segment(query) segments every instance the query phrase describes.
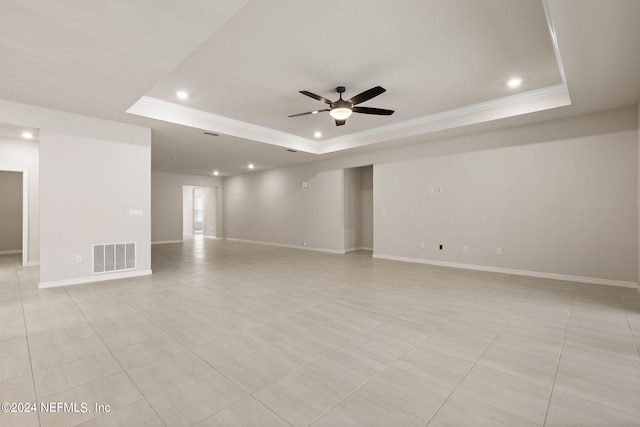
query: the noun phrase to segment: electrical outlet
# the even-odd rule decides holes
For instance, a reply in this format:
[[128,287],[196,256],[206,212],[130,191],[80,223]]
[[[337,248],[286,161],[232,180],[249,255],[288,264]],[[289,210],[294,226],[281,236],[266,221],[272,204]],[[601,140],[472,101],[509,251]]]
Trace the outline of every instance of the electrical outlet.
[[82,262],[82,256],[80,255],[76,255],[75,260],[76,263],[78,263]]
[[496,253],[498,255],[502,255],[502,248],[497,248]]
[[467,246],[463,246],[463,253],[468,253],[468,248]]
[[442,193],[442,188],[440,187],[438,187],[437,190],[438,193]]
[[424,249],[425,247],[425,243],[423,242],[420,243],[420,248]]
[[429,193],[433,194],[435,192],[434,187],[429,187]]

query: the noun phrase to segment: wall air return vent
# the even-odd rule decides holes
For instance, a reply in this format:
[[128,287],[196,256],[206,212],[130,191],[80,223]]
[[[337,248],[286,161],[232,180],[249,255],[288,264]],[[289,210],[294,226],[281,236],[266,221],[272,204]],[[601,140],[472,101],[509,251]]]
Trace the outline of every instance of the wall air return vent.
[[97,244],[93,245],[93,274],[107,273],[135,269],[136,267],[136,243],[111,243],[109,244]]

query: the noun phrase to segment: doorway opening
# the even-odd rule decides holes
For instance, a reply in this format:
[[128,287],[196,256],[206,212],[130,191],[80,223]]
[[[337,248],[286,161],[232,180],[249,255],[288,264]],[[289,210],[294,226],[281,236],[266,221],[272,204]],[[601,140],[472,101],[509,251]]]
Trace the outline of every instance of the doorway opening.
[[373,252],[373,165],[354,168],[349,168],[344,170],[344,200],[345,252],[360,251],[368,251]]
[[202,234],[204,230],[204,198],[200,196],[195,196],[193,200],[194,200],[193,206],[194,226],[193,228],[194,234]]
[[218,234],[218,189],[217,187],[208,187],[188,185],[183,185],[183,236],[191,236],[200,235],[207,237],[216,238]]
[[0,205],[0,254],[22,254],[22,265],[28,265],[28,192],[27,173],[23,170],[4,168],[0,168],[0,194],[2,194],[2,202]]

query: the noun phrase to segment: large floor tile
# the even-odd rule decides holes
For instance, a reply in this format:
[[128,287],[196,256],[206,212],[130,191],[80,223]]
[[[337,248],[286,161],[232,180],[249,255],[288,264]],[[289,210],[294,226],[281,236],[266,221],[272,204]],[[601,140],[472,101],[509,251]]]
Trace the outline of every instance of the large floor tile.
[[530,354],[497,345],[491,345],[485,352],[482,357],[477,363],[477,365],[530,381],[535,382],[544,387],[551,387],[554,379],[557,367],[557,363],[546,359],[537,357]]
[[449,332],[437,331],[430,335],[418,345],[418,348],[431,349],[468,362],[475,363],[482,355],[488,346],[488,343],[477,340],[472,336],[468,336],[460,335]]
[[116,359],[109,352],[105,352],[34,372],[34,381],[37,394],[39,398],[53,394],[110,376],[122,370]]
[[111,411],[127,405],[142,398],[142,394],[124,372],[120,372],[111,376],[58,393],[46,397],[40,400],[46,402],[61,402],[81,404],[86,404],[87,413],[81,407],[79,411],[64,411],[45,413],[40,412],[40,419],[42,427],[49,426],[72,425],[79,424],[93,418],[106,414]]
[[384,409],[369,401],[352,394],[337,405],[314,421],[310,426],[313,427],[333,427],[337,426],[354,427],[416,427],[421,424],[414,424]]
[[122,347],[112,350],[113,354],[124,369],[130,369],[160,359],[165,356],[187,350],[184,346],[177,341],[167,336],[154,337],[142,342]]
[[431,381],[448,389],[453,390],[459,383],[471,368],[473,363],[460,359],[451,356],[429,348],[415,348],[393,363],[393,367],[401,369],[407,373],[426,380]]
[[562,355],[560,361],[560,369],[566,368],[589,372],[617,378],[624,381],[633,382],[640,385],[640,358],[637,350],[634,344],[623,346],[612,344],[598,344],[588,343],[566,339],[564,345]]
[[0,425],[165,426],[169,425],[256,426],[442,426],[615,425],[638,425],[640,393],[640,294],[634,290],[373,259],[368,252],[338,255],[236,242],[186,238],[183,244],[152,246],[153,275],[38,291],[38,267],[21,267],[19,256],[0,256],[0,401],[87,401],[111,405],[109,413],[48,415],[0,413]]
[[551,383],[543,385],[537,382],[528,380],[476,365],[465,377],[456,389],[456,393],[464,395],[493,406],[511,414],[528,420],[532,423],[543,424],[551,389]]
[[297,375],[290,375],[254,393],[253,397],[280,417],[293,426],[305,426],[335,405],[346,396],[337,394],[333,388],[324,381],[298,373]]
[[97,336],[92,336],[87,338],[82,339],[55,346],[45,348],[31,352],[31,361],[34,372],[66,363],[108,351],[102,340]]
[[416,376],[411,373],[392,366],[376,376],[356,391],[354,395],[371,403],[411,423],[418,425],[423,425],[432,418],[452,390],[436,383]]
[[222,365],[217,368],[221,373],[232,380],[240,386],[247,392],[252,393],[269,385],[290,373],[295,367],[291,367],[286,360],[281,364],[282,358],[273,352],[259,351],[236,359]]
[[550,403],[545,425],[547,427],[581,427],[585,426],[600,427],[625,426],[640,426],[640,416],[634,415],[616,410],[575,396],[558,391],[554,391]]
[[444,404],[428,424],[429,427],[537,427],[541,426],[542,422],[534,422],[511,411],[507,411],[474,397],[456,392],[455,391]]
[[26,413],[22,412],[0,412],[0,424],[4,427],[39,427],[40,425],[38,416],[38,412],[30,412]]
[[600,374],[565,367],[558,370],[554,390],[605,406],[623,412],[635,415],[640,417],[640,384]]
[[109,349],[113,351],[120,348],[146,341],[152,338],[156,338],[167,334],[166,332],[154,324],[148,323],[109,333],[100,336]]
[[16,356],[24,354],[27,354],[29,350],[26,337],[19,337],[4,341],[0,341],[0,359]]
[[212,370],[202,375],[196,376],[163,391],[146,398],[164,422],[169,426],[189,426],[206,418],[245,397],[246,393],[234,383],[216,371]]
[[194,425],[194,427],[288,427],[290,425],[252,397],[248,396]]
[[0,381],[1,381],[31,373],[31,367],[29,353],[23,353],[5,357],[0,360]]
[[81,340],[89,338],[97,335],[92,326],[87,321],[79,324],[67,327],[34,334],[29,334],[29,346],[32,352]]
[[213,370],[212,368],[200,359],[188,351],[184,351],[177,353],[171,354],[152,362],[129,369],[127,373],[145,396],[149,396],[169,388],[194,377]]

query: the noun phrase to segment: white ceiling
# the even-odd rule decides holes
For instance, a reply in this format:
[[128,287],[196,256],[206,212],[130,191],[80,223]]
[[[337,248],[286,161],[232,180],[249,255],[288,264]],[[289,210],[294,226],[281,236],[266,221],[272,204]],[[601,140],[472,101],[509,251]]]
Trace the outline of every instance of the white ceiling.
[[[390,146],[414,143],[454,134],[638,104],[640,100],[640,0],[419,0],[395,2],[380,0],[282,0],[260,1],[204,0],[184,2],[165,0],[152,2],[67,0],[63,2],[1,0],[0,29],[0,98],[152,127],[152,169],[206,175],[217,169],[225,176],[246,172],[249,161],[264,169]],[[388,91],[362,105],[396,110],[393,116],[352,115],[345,126],[336,127],[328,113],[287,118],[292,114],[324,108],[324,104],[297,93],[302,89],[336,100],[335,86],[346,85],[345,99],[379,84]],[[514,91],[505,85],[511,76],[521,76],[524,85]],[[191,96],[183,102],[175,97],[176,90],[187,90]],[[202,134],[204,129],[221,134],[216,137]],[[313,138],[315,130],[323,133],[322,138]]]

